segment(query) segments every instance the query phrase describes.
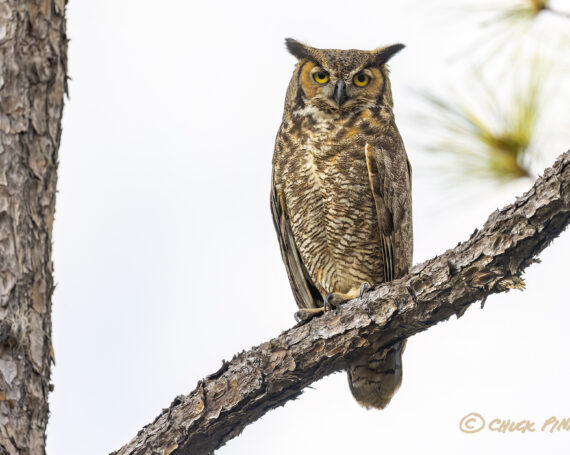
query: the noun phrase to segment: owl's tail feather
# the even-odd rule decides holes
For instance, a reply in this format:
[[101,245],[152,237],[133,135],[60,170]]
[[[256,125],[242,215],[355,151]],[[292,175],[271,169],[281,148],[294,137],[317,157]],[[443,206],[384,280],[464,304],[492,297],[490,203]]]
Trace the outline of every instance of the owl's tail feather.
[[367,408],[373,408],[382,409],[386,407],[399,388],[402,380],[402,354],[405,347],[406,339],[384,350],[379,351],[371,357],[360,358],[354,361],[350,366],[348,370],[348,378],[351,392],[358,403]]

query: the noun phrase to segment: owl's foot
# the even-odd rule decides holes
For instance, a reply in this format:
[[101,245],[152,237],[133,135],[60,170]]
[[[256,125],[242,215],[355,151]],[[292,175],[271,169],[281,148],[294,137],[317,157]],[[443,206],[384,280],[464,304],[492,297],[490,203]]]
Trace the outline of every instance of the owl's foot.
[[324,302],[324,312],[332,310],[339,308],[337,307],[346,301],[346,300],[342,295],[334,293],[329,293],[325,295]]
[[325,309],[324,307],[320,307],[318,308],[305,308],[301,309],[294,314],[294,319],[295,317],[296,322],[302,322],[307,321],[320,314],[324,313]]
[[318,315],[323,314],[328,311],[335,309],[342,303],[346,301],[346,299],[343,299],[339,294],[331,293],[327,293],[324,298],[324,303],[323,307],[315,308],[303,308],[298,310],[294,315],[296,322],[304,322],[309,320]]
[[360,289],[354,288],[347,293],[329,293],[325,295],[324,302],[324,312],[339,308],[337,307],[344,303],[357,297],[357,296],[361,297],[372,287],[368,282],[364,282],[360,287]]
[[302,308],[294,314],[295,320],[298,322],[307,321],[318,315],[325,313],[325,312],[337,309],[340,305],[358,296],[362,297],[371,287],[370,283],[364,282],[360,287],[360,289],[354,288],[348,293],[327,293],[324,298],[324,303],[323,307],[315,308]]

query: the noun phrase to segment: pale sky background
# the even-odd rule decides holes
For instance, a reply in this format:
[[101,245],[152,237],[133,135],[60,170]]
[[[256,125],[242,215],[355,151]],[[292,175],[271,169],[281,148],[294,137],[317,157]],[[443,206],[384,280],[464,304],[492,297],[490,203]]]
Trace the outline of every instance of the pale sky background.
[[[449,187],[444,179],[427,171],[433,159],[421,150],[432,134],[418,123],[418,90],[428,90],[447,96],[453,90],[469,94],[468,71],[473,61],[484,62],[497,31],[479,27],[485,17],[459,1],[372,1],[202,2],[182,0],[71,0],[68,9],[70,99],[65,107],[54,242],[55,280],[53,332],[57,365],[54,369],[47,451],[51,454],[106,454],[121,447],[178,395],[189,393],[201,379],[239,351],[268,340],[293,325],[294,304],[268,209],[272,148],[281,118],[285,91],[296,60],[285,51],[284,38],[290,35],[319,47],[370,48],[401,41],[408,46],[390,62],[396,117],[414,169],[415,264],[463,241],[495,209],[509,203],[531,186],[530,180],[498,188],[487,183]],[[404,357],[404,383],[388,409],[368,412],[353,401],[344,372],[319,380],[297,400],[267,414],[217,452],[226,454],[530,453],[567,454],[570,432],[521,434],[461,433],[459,419],[474,410],[489,421],[495,418],[535,421],[538,429],[547,417],[570,418],[570,400],[568,261],[570,234],[564,233],[525,274],[527,290],[489,297],[484,311],[474,304],[462,319],[445,322],[410,339]],[[542,169],[570,146],[569,82],[565,66],[558,64],[569,43],[559,44],[560,30],[570,22],[546,16],[526,32],[520,60],[532,56],[528,49],[554,50],[555,72],[541,128]],[[500,54],[484,65],[500,99],[505,97],[520,71],[512,68],[512,60]]]

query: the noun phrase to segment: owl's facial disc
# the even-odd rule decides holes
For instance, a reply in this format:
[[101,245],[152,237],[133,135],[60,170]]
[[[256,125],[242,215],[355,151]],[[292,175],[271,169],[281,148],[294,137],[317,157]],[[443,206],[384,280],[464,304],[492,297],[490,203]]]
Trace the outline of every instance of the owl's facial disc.
[[383,74],[380,69],[363,65],[352,67],[341,67],[330,65],[325,62],[319,63],[308,60],[300,63],[299,81],[302,95],[305,103],[309,104],[321,111],[331,114],[343,114],[354,110],[376,105],[383,86]]

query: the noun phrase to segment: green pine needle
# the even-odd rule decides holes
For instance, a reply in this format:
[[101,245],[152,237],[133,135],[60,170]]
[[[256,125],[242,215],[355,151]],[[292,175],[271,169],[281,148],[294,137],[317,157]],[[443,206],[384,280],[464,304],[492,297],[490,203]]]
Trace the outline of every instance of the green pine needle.
[[430,125],[437,124],[441,133],[439,139],[431,146],[426,147],[429,152],[436,153],[445,158],[446,166],[438,166],[438,170],[444,170],[452,177],[461,179],[490,180],[500,183],[533,176],[532,165],[535,153],[533,143],[539,111],[539,100],[541,80],[534,71],[524,85],[524,91],[516,91],[505,106],[498,105],[491,90],[480,81],[479,85],[484,95],[475,105],[460,101],[453,103],[436,96],[428,94],[422,94],[435,116],[429,120]]
[[508,22],[533,20],[543,11],[549,9],[549,0],[526,0],[518,5],[503,10],[498,14],[493,22],[500,22],[504,21]]

